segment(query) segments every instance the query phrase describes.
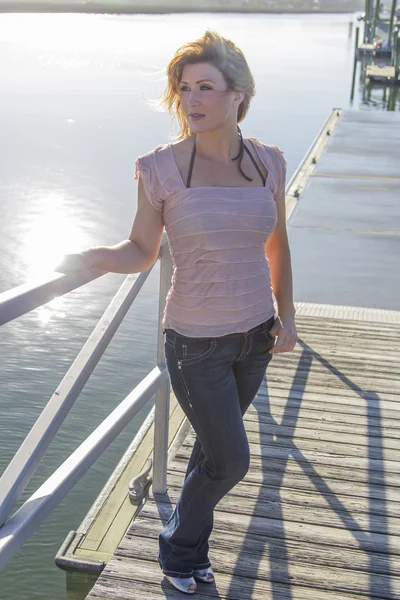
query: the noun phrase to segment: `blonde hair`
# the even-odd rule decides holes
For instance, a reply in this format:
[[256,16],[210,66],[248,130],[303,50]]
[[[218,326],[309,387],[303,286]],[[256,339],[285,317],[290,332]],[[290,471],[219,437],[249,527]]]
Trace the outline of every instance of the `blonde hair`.
[[175,139],[181,140],[191,135],[189,125],[180,101],[179,87],[185,65],[207,62],[218,68],[224,77],[229,89],[244,92],[245,96],[238,108],[237,123],[242,122],[248,111],[251,99],[255,93],[255,85],[253,77],[242,51],[231,41],[208,29],[202,37],[193,42],[186,43],[178,49],[167,67],[166,73],[168,80],[165,90],[160,100],[160,104],[166,108],[171,117],[177,119],[180,129]]

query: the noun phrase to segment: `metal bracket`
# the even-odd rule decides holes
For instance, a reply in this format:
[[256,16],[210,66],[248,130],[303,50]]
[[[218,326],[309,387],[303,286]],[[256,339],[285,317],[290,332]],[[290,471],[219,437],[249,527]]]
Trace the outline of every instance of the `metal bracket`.
[[152,482],[152,477],[148,475],[152,469],[153,462],[152,458],[148,458],[146,468],[139,474],[133,478],[129,484],[129,497],[131,501],[134,505],[139,505],[144,498]]

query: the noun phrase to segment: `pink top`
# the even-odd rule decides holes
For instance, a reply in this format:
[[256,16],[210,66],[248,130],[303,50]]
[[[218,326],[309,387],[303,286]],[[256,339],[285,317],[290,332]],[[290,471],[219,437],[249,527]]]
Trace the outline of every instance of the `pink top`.
[[162,145],[136,160],[135,180],[141,177],[146,194],[153,207],[163,211],[163,219],[174,267],[172,284],[167,296],[162,325],[188,337],[212,337],[247,331],[273,316],[275,312],[273,300],[269,266],[264,247],[277,222],[276,199],[285,189],[286,161],[281,150],[275,146],[267,146],[254,139],[249,139],[252,147],[268,170],[268,174],[265,187],[228,187],[206,186],[186,188],[176,164],[171,145]]

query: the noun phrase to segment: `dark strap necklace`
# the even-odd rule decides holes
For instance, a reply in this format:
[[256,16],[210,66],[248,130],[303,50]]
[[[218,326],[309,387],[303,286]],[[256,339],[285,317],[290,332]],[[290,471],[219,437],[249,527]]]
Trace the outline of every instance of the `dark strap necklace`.
[[[264,188],[266,183],[266,179],[263,175],[252,155],[246,146],[245,146],[241,130],[238,125],[238,131],[240,143],[240,149],[239,154],[235,157],[230,160],[234,161],[239,160],[239,170],[241,174],[245,179],[249,181],[253,181],[253,179],[247,176],[243,171],[241,165],[245,150],[247,152],[255,167],[261,178]],[[186,187],[189,188],[191,187],[191,181],[194,163],[196,152],[196,138],[194,144],[192,151],[191,158],[187,180]]]

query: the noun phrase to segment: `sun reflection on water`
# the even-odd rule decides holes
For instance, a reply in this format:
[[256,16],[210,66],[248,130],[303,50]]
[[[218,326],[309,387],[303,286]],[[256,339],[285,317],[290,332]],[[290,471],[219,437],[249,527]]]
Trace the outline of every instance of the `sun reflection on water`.
[[88,245],[87,237],[83,232],[75,210],[71,206],[70,198],[66,202],[66,196],[59,192],[51,191],[38,199],[29,224],[29,230],[26,235],[25,242],[26,262],[29,280],[45,278],[61,260],[63,255],[70,252],[74,252]]
[[[79,202],[76,198],[72,199],[65,192],[52,190],[46,192],[36,193],[37,197],[30,200],[32,213],[29,222],[29,229],[24,236],[24,246],[22,250],[22,258],[26,266],[26,279],[28,284],[42,283],[50,276],[65,254],[76,252],[90,245],[88,237],[85,232],[79,205],[74,206],[72,202]],[[64,297],[57,297],[34,312],[42,324],[47,323],[53,315],[63,319],[66,315],[64,309]]]

